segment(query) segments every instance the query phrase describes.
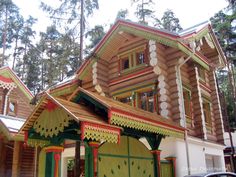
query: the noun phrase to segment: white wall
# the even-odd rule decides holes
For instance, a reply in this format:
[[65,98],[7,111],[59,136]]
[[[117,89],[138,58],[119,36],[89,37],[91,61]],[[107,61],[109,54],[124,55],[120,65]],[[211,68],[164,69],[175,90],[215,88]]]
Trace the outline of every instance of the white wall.
[[[229,133],[225,132],[224,135],[225,142],[226,146],[231,146],[230,142]],[[236,132],[232,133],[231,133],[234,146],[236,146]]]
[[[207,172],[206,156],[208,157],[212,157],[215,171],[225,171],[225,167],[224,158],[223,152],[224,146],[212,143],[207,142],[196,138],[189,138],[189,152],[190,166],[190,170],[191,174],[193,174]],[[176,167],[177,177],[182,177],[188,174],[187,162],[186,149],[185,141],[183,140],[172,138],[165,138],[167,139],[163,139],[161,143],[160,148],[162,150],[161,155],[161,159],[164,159],[165,157],[172,156],[176,157]],[[210,167],[210,164],[208,164],[208,167]]]

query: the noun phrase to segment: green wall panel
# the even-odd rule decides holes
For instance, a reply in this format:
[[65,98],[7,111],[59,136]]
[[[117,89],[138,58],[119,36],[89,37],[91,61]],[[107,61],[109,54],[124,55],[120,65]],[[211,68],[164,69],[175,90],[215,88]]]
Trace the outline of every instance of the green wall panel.
[[120,144],[105,143],[99,148],[98,161],[98,177],[154,177],[154,160],[153,156],[150,152],[141,142],[136,139],[130,137],[122,136],[121,139]]

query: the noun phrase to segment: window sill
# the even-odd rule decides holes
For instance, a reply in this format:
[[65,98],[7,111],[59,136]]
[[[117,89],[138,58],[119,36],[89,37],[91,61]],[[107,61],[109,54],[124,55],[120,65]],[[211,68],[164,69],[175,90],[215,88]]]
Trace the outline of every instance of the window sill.
[[142,69],[148,66],[148,64],[144,63],[127,69],[125,69],[121,71],[120,70],[120,75],[123,75],[128,74],[132,72],[137,70]]

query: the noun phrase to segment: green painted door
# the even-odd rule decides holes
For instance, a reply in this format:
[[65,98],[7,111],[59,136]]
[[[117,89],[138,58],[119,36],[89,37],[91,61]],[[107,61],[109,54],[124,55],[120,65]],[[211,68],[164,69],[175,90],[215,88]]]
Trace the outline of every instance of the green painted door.
[[133,138],[125,136],[122,136],[121,139],[120,144],[105,143],[99,148],[98,155],[98,177],[154,177],[154,160],[153,156],[147,148],[139,141]]

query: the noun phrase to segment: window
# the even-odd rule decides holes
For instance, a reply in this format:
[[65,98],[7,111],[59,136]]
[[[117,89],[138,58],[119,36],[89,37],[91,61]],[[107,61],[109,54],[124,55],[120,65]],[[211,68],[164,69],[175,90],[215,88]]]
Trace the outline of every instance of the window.
[[144,51],[140,51],[142,52],[137,52],[136,55],[136,64],[138,65],[146,63],[145,62],[145,55]]
[[130,95],[129,97],[121,98],[119,100],[120,102],[125,103],[131,105],[132,105],[132,97]]
[[203,67],[199,66],[198,68],[199,78],[203,81],[205,82],[206,80],[206,75],[205,77],[206,72],[205,74],[205,69]]
[[147,111],[152,112],[156,111],[154,109],[154,92],[152,91],[147,92],[139,93],[139,108],[140,108]]
[[127,57],[128,58],[124,58],[120,61],[122,61],[122,70],[128,69],[130,67],[129,58]]
[[203,111],[205,119],[205,121],[209,126],[211,123],[211,111],[210,102],[208,100],[204,99],[203,100]]
[[8,115],[16,116],[17,110],[17,103],[13,101],[9,101],[8,108]]
[[143,45],[143,46],[135,48],[131,50],[124,52],[118,56],[120,60],[120,71],[129,71],[129,69],[133,69],[138,68],[143,66],[147,66],[145,64],[147,61],[146,49],[146,45]]
[[183,89],[183,96],[184,100],[185,114],[188,118],[192,118],[191,103],[191,93],[188,89],[184,88]]

